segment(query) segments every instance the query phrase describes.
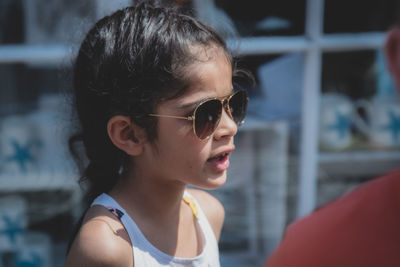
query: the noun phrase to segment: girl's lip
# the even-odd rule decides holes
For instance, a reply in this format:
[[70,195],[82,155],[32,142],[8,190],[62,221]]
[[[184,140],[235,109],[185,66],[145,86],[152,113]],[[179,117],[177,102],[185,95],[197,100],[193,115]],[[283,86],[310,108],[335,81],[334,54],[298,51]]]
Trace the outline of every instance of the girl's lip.
[[212,158],[206,161],[219,171],[224,171],[228,169],[230,164],[229,157],[229,153],[227,154],[223,153],[225,154],[220,154],[220,156]]
[[225,150],[208,159],[207,162],[217,169],[219,171],[224,171],[228,169],[230,164],[229,157],[231,153],[234,149],[234,147],[232,147],[230,148]]

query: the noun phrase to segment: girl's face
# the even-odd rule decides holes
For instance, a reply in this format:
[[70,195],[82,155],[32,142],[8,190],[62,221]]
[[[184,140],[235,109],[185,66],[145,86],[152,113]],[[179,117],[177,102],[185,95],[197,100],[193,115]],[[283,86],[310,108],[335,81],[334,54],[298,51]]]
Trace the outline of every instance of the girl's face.
[[[151,149],[145,149],[145,154],[148,164],[147,171],[151,171],[151,176],[160,179],[167,179],[208,189],[216,188],[224,184],[226,180],[226,173],[229,166],[229,155],[234,149],[233,138],[237,131],[237,126],[224,109],[220,122],[215,131],[208,139],[202,140],[198,139],[194,133],[192,121],[173,118],[158,118],[158,137],[154,144],[147,144]],[[233,91],[231,65],[222,51],[218,49],[212,49],[203,54],[204,60],[198,61],[188,68],[187,72],[191,81],[191,85],[187,93],[178,98],[161,103],[156,111],[160,115],[186,116],[192,115],[196,105],[204,99],[228,96]]]

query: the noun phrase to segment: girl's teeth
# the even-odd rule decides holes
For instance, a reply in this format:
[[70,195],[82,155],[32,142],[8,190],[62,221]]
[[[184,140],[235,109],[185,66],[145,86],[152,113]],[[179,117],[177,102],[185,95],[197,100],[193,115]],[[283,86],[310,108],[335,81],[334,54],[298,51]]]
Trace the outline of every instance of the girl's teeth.
[[226,155],[227,154],[221,154],[220,156],[216,156],[212,158],[209,159],[209,161],[215,160],[219,161],[223,160]]

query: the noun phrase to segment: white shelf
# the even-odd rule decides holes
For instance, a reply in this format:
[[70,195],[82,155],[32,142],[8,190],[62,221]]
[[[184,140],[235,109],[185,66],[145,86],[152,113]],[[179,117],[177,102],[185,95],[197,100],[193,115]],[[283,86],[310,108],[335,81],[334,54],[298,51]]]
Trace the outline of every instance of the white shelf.
[[284,36],[280,37],[253,37],[241,38],[240,41],[234,40],[227,40],[228,47],[234,51],[239,53],[243,55],[252,55],[269,54],[291,52],[301,51],[305,51],[309,49],[310,43],[304,36]]
[[369,49],[378,49],[382,47],[386,38],[386,34],[381,32],[370,32],[366,33],[354,33],[332,34],[326,34],[322,36],[318,43],[320,49],[325,52],[330,51],[347,51]]
[[320,39],[313,42],[308,38],[304,36],[295,36],[249,37],[245,37],[238,40],[228,40],[228,46],[235,51],[243,55],[275,54],[293,52],[301,52],[308,51],[312,49],[318,49],[325,52],[338,51],[347,51],[367,49],[377,49],[382,47],[386,37],[385,33],[379,32],[367,32],[363,33],[354,33],[332,34],[327,34],[321,35]]
[[40,174],[18,175],[9,175],[2,173],[0,176],[0,192],[8,192],[6,193],[15,192],[31,191],[54,190],[76,190],[80,188],[76,179],[77,175],[73,174]]
[[366,151],[333,152],[323,152],[319,153],[318,161],[319,163],[319,169],[330,176],[370,176],[374,176],[382,174],[400,166],[400,151],[393,150],[387,151],[377,151],[370,150]]
[[70,64],[74,54],[70,46],[64,45],[33,45],[17,44],[15,45],[0,45],[0,64],[9,63],[60,63],[64,62]]
[[396,150],[386,151],[378,151],[369,150],[365,151],[361,151],[339,152],[321,152],[319,155],[319,163],[327,163],[338,162],[338,163],[346,161],[355,162],[359,162],[372,161],[374,162],[379,161],[396,160],[400,161],[400,151]]
[[[329,34],[323,35],[319,41],[313,42],[304,36],[283,36],[261,37],[246,37],[239,40],[227,40],[228,46],[236,52],[242,55],[279,54],[279,53],[298,52],[308,51],[316,46],[323,51],[347,51],[365,49],[375,49],[379,48],[383,45],[385,38],[385,34],[378,32],[372,32],[370,33],[338,34]],[[0,45],[0,63],[58,63],[62,62],[71,63],[76,51],[73,51],[72,47],[60,44],[48,45],[38,45],[16,44],[14,45]]]

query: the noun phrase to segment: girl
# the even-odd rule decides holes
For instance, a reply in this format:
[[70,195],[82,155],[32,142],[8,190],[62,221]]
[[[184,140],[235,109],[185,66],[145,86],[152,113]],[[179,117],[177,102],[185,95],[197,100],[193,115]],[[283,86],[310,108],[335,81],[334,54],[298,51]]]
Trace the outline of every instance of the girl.
[[65,266],[219,266],[218,248],[217,244],[224,219],[224,208],[217,199],[202,190],[186,189],[187,185],[208,189],[218,188],[225,183],[230,154],[234,149],[233,138],[237,131],[237,126],[243,122],[247,106],[247,92],[233,90],[232,78],[236,72],[233,62],[224,42],[216,32],[193,18],[172,8],[141,2],[132,7],[128,7],[100,20],[89,32],[81,45],[74,69],[74,92],[78,116],[81,126],[81,134],[70,140],[83,140],[88,163],[82,177],[88,186],[88,198],[93,202],[85,214],[80,228],[68,252]]

